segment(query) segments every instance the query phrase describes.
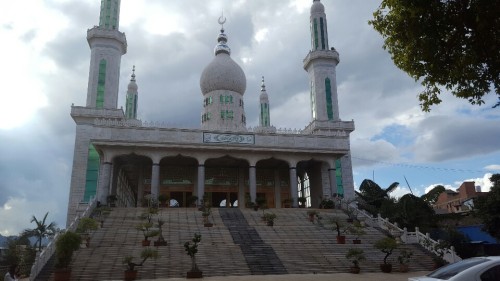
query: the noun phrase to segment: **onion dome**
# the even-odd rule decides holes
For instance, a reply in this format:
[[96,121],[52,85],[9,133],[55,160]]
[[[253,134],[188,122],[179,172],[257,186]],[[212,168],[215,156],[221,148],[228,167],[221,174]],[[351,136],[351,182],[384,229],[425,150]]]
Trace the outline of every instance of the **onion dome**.
[[131,92],[137,92],[138,90],[138,84],[137,86],[136,81],[135,76],[136,78],[135,71],[135,64],[133,67],[133,72],[131,76],[131,79],[128,85],[128,91]]
[[321,0],[314,0],[313,3],[313,5],[311,7],[311,14],[316,13],[325,13],[325,9],[323,4],[319,1]]
[[[215,90],[227,90],[236,92],[243,95],[246,89],[246,77],[241,67],[235,62],[234,62],[230,56],[231,51],[227,43],[227,36],[224,32],[223,25],[220,34],[218,35],[217,44],[214,51],[215,55],[214,59],[206,66],[202,73],[200,80],[200,86],[201,90],[204,95]],[[218,20],[222,26],[225,21],[222,17]]]
[[268,98],[268,94],[267,94],[265,86],[264,78],[262,75],[261,90],[260,99],[261,103],[263,102],[267,103],[269,102]]

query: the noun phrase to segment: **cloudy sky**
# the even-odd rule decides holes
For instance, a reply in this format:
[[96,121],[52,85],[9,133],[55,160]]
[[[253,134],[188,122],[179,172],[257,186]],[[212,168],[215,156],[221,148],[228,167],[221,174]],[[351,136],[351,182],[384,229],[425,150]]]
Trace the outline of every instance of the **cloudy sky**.
[[[257,110],[261,76],[265,76],[271,107],[271,123],[278,128],[304,128],[311,119],[308,96],[308,79],[301,62],[310,49],[309,16],[310,0],[181,0],[123,0],[122,5],[120,30],[126,33],[129,53],[122,57],[119,104],[123,106],[126,88],[135,64],[140,98],[139,118],[146,121],[158,121],[189,127],[199,127],[202,100],[199,78],[204,67],[211,61],[220,27],[216,22],[222,10],[227,18],[225,27],[234,60],[242,66],[247,78],[246,104],[247,122],[252,127],[258,123]],[[491,94],[482,107],[474,106],[445,94],[441,105],[433,107],[431,113],[422,113],[417,96],[422,87],[393,65],[388,53],[382,49],[383,39],[367,23],[381,0],[323,0],[327,14],[330,45],[338,50],[341,61],[337,68],[340,115],[343,120],[354,120],[356,129],[351,135],[354,176],[356,187],[366,178],[373,179],[384,188],[397,181],[401,184],[395,195],[400,196],[411,189],[418,196],[437,183],[456,189],[464,180],[473,180],[484,190],[490,190],[489,175],[500,172],[500,109],[490,109],[497,99]],[[90,52],[86,39],[86,31],[98,23],[100,0],[31,0],[5,2],[0,11],[0,82],[2,86],[0,122],[0,235],[16,234],[30,226],[31,215],[41,218],[48,211],[50,220],[64,228],[67,207],[74,142],[75,125],[69,114],[71,104],[85,105]]]

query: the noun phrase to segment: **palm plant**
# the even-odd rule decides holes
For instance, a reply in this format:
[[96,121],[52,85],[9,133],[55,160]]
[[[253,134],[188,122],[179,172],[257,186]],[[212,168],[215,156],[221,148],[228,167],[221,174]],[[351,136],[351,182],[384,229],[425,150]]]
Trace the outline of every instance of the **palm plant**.
[[371,206],[377,209],[378,211],[381,207],[384,201],[390,199],[389,193],[395,190],[399,185],[398,181],[393,183],[390,186],[384,189],[382,188],[376,183],[368,179],[364,179],[359,188],[360,192],[356,192],[359,198],[361,198],[366,204]]
[[38,250],[41,251],[42,247],[42,242],[43,238],[52,238],[56,235],[57,230],[55,222],[50,222],[52,223],[47,224],[46,220],[48,215],[48,211],[43,218],[42,220],[38,220],[34,215],[32,216],[31,223],[35,222],[36,226],[34,229],[27,229],[22,232],[22,236],[29,237],[36,237],[37,239],[36,243],[38,246]]

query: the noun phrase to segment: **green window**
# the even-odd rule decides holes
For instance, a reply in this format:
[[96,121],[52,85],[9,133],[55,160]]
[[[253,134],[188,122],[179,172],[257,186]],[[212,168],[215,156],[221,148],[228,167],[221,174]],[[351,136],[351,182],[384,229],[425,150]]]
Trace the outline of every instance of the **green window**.
[[333,113],[332,100],[331,87],[331,83],[329,78],[326,78],[325,81],[325,86],[326,92],[325,90],[326,98],[326,105],[328,120],[333,120]]
[[87,168],[86,175],[86,179],[84,197],[83,202],[89,202],[90,198],[96,196],[98,180],[100,159],[98,153],[92,144],[90,144],[88,150]]
[[106,67],[107,63],[106,60],[102,59],[99,64],[98,81],[97,87],[96,108],[103,108],[104,106],[105,85],[106,75]]
[[221,112],[221,119],[225,119],[225,111],[223,110],[221,110],[220,114]]
[[335,161],[336,169],[336,176],[337,194],[343,198],[344,192],[342,177],[342,171],[341,160],[339,159]]
[[320,19],[320,25],[321,39],[321,43],[323,51],[325,48],[326,50],[325,41],[324,22],[322,16]]
[[318,39],[318,32],[317,21],[316,17],[313,21],[314,37],[314,49],[318,49],[318,44],[319,46]]

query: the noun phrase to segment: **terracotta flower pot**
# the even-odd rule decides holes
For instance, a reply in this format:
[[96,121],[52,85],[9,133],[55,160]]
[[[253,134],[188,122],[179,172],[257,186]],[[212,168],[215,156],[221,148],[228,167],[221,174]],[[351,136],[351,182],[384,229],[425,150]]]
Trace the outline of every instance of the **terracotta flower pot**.
[[137,270],[128,270],[124,271],[124,280],[128,281],[133,280],[135,280],[137,277]]
[[407,264],[400,264],[399,267],[399,271],[404,273],[409,271],[409,265]]
[[392,264],[380,264],[380,268],[382,272],[387,273],[393,272],[392,271]]
[[350,267],[350,273],[357,274],[361,273],[360,272],[360,267],[358,266],[354,266]]
[[353,244],[361,244],[361,240],[359,239],[353,239]]
[[55,270],[54,271],[54,281],[70,281],[71,279],[71,270],[69,269],[57,269]]
[[203,276],[202,271],[188,271],[186,275],[186,278],[189,279],[199,278],[203,278]]
[[142,246],[150,246],[151,241],[147,240],[142,240]]
[[335,237],[337,238],[337,244],[345,244],[345,239],[346,237],[342,235],[340,236]]

